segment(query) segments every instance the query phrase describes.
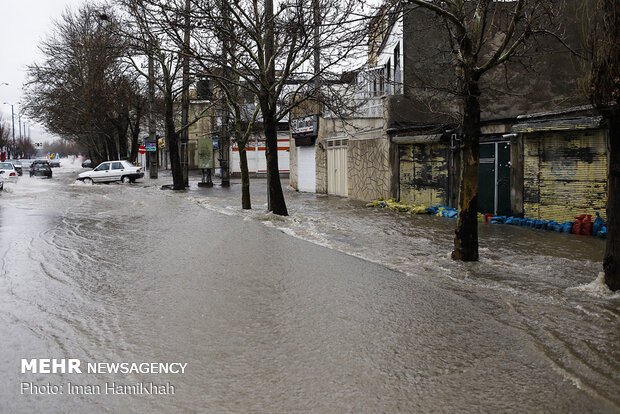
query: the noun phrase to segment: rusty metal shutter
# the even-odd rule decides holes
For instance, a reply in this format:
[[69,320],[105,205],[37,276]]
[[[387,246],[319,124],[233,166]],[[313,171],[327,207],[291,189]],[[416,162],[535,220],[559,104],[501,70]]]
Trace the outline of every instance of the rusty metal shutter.
[[527,217],[545,220],[570,221],[579,214],[593,214],[598,210],[604,217],[606,201],[607,156],[606,137],[605,130],[590,130],[586,131],[553,132],[524,135],[524,212]]

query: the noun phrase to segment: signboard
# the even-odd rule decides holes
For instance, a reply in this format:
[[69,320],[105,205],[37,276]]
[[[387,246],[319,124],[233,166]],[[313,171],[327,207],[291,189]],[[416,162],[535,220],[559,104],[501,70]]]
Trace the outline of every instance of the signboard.
[[142,154],[146,153],[146,147],[143,145],[141,145],[138,150],[139,153]]
[[302,134],[305,135],[307,134],[317,136],[318,119],[317,115],[304,116],[306,117],[295,118],[291,120],[291,131],[294,136]]
[[147,152],[152,152],[157,151],[157,143],[153,142],[147,142],[146,141],[145,146]]
[[292,137],[294,138],[296,146],[310,146],[314,145],[315,140],[318,135],[318,116],[316,115],[304,116],[306,117],[294,118],[291,121],[291,129]]
[[210,169],[214,167],[213,146],[213,140],[206,138],[202,138],[197,140],[198,146],[198,168],[203,169]]

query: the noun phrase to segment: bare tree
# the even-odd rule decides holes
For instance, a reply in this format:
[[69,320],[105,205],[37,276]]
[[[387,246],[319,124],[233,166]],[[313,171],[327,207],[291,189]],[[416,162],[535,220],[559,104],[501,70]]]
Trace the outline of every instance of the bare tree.
[[140,0],[116,0],[128,17],[121,33],[132,46],[132,51],[127,57],[129,63],[148,81],[151,77],[143,68],[144,59],[139,56],[151,56],[157,67],[152,80],[159,93],[163,106],[165,131],[173,178],[173,189],[178,190],[185,188],[180,152],[181,135],[186,133],[187,129],[205,115],[207,108],[191,120],[183,117],[179,123],[179,107],[177,103],[184,90],[188,90],[188,80],[183,78],[183,65],[188,56],[184,37],[186,9],[185,1],[175,2]]
[[11,130],[11,125],[7,122],[4,119],[4,114],[0,113],[0,150],[5,147],[9,146],[10,142]]
[[[314,30],[314,10],[303,1],[291,0],[278,2],[278,10],[274,11],[272,1],[238,0],[224,2],[220,0],[191,0],[192,39],[189,48],[177,22],[186,6],[185,0],[157,2],[160,27],[176,45],[176,50],[189,50],[196,72],[209,76],[225,101],[226,113],[232,116],[233,132],[239,146],[242,168],[246,168],[243,161],[246,141],[252,131],[263,130],[266,140],[269,210],[285,216],[287,212],[280,180],[277,156],[277,126],[300,100],[293,99],[312,84],[315,77],[326,76],[352,54],[353,46],[364,42],[364,36],[360,36],[362,23],[350,21],[358,2],[346,2],[338,0],[321,0],[320,7],[323,24],[320,31]],[[322,73],[313,73],[311,62],[317,33],[321,36],[322,50]],[[244,184],[243,207],[249,207],[249,183],[246,172],[242,174]],[[254,97],[246,102],[240,97]]]
[[505,72],[510,72],[509,61],[527,48],[531,40],[544,35],[554,35],[549,25],[557,11],[558,0],[519,0],[508,2],[489,0],[466,1],[456,0],[407,0],[411,4],[434,13],[440,18],[445,27],[444,41],[449,47],[453,55],[456,68],[456,94],[460,102],[461,120],[461,161],[458,204],[459,212],[452,256],[454,260],[471,261],[478,261],[478,235],[477,210],[479,154],[479,142],[481,131],[481,81],[495,68],[503,66]]
[[34,145],[29,137],[21,137],[17,139],[16,138],[15,153],[22,157],[30,158],[36,155],[37,151]]
[[125,54],[125,42],[109,29],[116,24],[110,14],[102,14],[98,6],[85,6],[74,12],[67,10],[60,21],[56,22],[54,32],[39,46],[45,57],[44,63],[29,65],[26,95],[26,111],[33,118],[39,121],[50,131],[85,146],[96,161],[127,156],[126,134],[131,104],[128,100],[126,90],[131,87],[132,74],[128,72],[128,67],[121,64],[120,57]]

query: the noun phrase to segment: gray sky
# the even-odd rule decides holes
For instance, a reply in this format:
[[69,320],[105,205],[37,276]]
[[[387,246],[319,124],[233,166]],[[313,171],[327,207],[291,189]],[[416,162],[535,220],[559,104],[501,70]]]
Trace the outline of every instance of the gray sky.
[[[15,118],[15,136],[19,136],[18,120],[17,115],[21,107],[19,103],[22,96],[22,85],[25,80],[25,72],[26,66],[40,59],[38,48],[39,41],[44,39],[51,30],[53,21],[59,19],[66,8],[75,9],[87,0],[2,0],[0,8],[0,83],[6,83],[10,85],[0,85],[0,110],[5,121],[11,122],[11,108],[10,104],[14,104]],[[44,131],[42,127],[22,117],[22,122],[26,122],[33,142],[49,141],[55,137]],[[3,103],[8,101],[9,105]]]

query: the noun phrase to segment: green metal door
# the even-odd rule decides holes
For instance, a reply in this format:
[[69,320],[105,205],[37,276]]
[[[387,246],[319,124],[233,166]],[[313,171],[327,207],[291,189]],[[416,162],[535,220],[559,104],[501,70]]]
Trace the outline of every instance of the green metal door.
[[495,143],[485,143],[480,145],[480,158],[479,171],[478,194],[478,211],[484,214],[486,213],[490,213],[494,214],[495,208],[495,153]]
[[510,142],[480,143],[480,159],[479,172],[478,195],[478,211],[482,213],[490,213],[496,215],[510,215]]
[[510,142],[498,142],[497,144],[497,183],[496,190],[497,196],[496,215],[503,215],[507,216],[511,215],[510,190]]

